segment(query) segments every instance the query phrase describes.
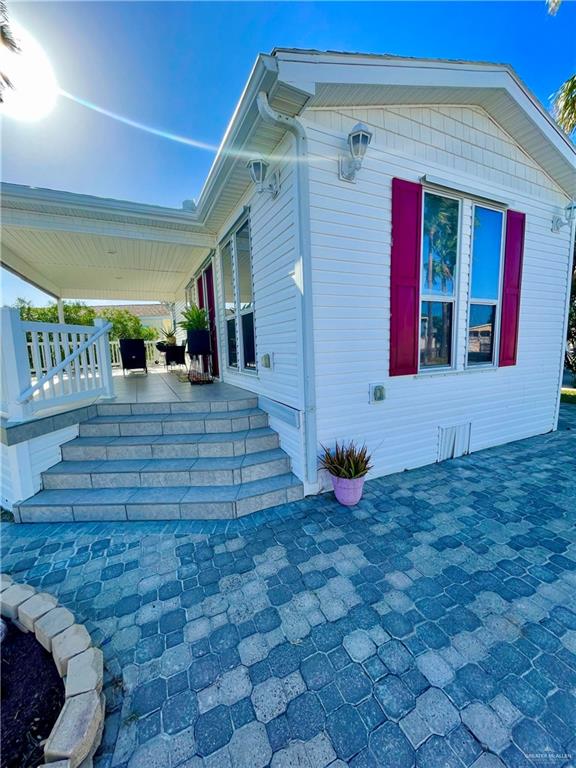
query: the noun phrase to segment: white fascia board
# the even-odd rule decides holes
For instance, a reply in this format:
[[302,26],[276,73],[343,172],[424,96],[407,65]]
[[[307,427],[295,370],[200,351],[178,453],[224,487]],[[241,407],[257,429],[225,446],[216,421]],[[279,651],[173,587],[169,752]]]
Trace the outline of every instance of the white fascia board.
[[268,91],[277,80],[277,63],[274,57],[261,54],[257,59],[238,103],[230,120],[199,197],[197,211],[199,217],[203,222],[207,218],[218,192],[220,185],[237,159],[233,152],[242,147],[253,128],[258,115],[256,104],[256,97],[261,90]]
[[215,238],[213,234],[150,226],[150,222],[139,224],[129,224],[100,219],[81,218],[68,215],[46,213],[10,208],[4,208],[2,212],[2,223],[4,227],[12,227],[22,229],[48,231],[60,231],[83,235],[103,237],[115,237],[132,240],[144,240],[152,242],[181,245],[202,248],[214,248]]
[[108,213],[112,215],[132,216],[146,221],[155,220],[160,224],[176,223],[180,225],[202,228],[196,213],[182,210],[128,201],[104,198],[58,190],[43,188],[38,188],[3,182],[0,187],[3,201],[18,205],[35,204],[52,205],[62,207],[71,207],[84,210],[87,214],[94,213]]

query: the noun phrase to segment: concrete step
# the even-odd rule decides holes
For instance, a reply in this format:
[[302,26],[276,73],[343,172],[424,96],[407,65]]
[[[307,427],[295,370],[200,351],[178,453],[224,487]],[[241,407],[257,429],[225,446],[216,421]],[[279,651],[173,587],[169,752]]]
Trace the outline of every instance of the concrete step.
[[63,461],[42,473],[43,489],[53,489],[115,488],[126,487],[156,487],[226,485],[235,485],[284,474],[291,472],[289,458],[280,448],[271,450],[229,457],[206,458],[138,459],[75,461]]
[[48,522],[193,519],[197,520],[234,519],[253,512],[303,498],[303,488],[301,483],[291,472],[280,475],[235,485],[209,486],[176,486],[157,488],[130,487],[126,488],[43,490],[15,507],[15,512],[22,522]]
[[145,436],[218,433],[235,432],[266,427],[268,423],[268,415],[257,408],[247,408],[242,410],[171,413],[154,413],[99,416],[79,424],[80,437],[117,436]]
[[63,444],[61,448],[63,461],[93,461],[139,459],[159,459],[227,457],[238,456],[279,448],[279,439],[277,433],[268,427],[263,427],[232,432],[201,433],[158,435],[147,435],[80,437]]
[[257,408],[258,397],[250,397],[245,399],[227,400],[209,400],[189,402],[174,402],[170,403],[160,402],[134,403],[110,403],[97,405],[97,416],[112,416],[158,414],[176,414],[236,411]]

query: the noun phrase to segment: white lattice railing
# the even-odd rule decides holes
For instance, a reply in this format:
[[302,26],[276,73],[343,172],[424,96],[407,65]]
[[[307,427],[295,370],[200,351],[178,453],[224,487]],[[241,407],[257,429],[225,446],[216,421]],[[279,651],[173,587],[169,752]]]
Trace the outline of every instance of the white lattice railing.
[[93,400],[100,396],[113,396],[112,376],[109,338],[110,322],[97,318],[93,326],[84,326],[54,323],[43,323],[20,320],[18,310],[2,308],[2,350],[3,406],[11,419],[23,419],[57,407],[76,404],[82,401]]
[[[150,366],[160,359],[161,355],[155,346],[156,342],[147,340],[143,343],[145,343],[147,361]],[[118,340],[109,340],[111,360],[112,367],[121,367],[120,345]]]

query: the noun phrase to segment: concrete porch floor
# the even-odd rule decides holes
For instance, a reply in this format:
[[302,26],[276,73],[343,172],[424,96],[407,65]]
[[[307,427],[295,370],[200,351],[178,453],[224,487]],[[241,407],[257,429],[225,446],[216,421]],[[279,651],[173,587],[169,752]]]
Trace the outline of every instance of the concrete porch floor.
[[140,372],[127,372],[125,377],[120,369],[115,369],[113,373],[114,388],[116,396],[115,403],[136,403],[197,402],[225,400],[241,400],[254,395],[250,391],[228,384],[216,381],[211,384],[201,385],[192,385],[187,381],[180,381],[178,377],[184,375],[186,370],[175,368],[171,370],[151,368],[147,374]]

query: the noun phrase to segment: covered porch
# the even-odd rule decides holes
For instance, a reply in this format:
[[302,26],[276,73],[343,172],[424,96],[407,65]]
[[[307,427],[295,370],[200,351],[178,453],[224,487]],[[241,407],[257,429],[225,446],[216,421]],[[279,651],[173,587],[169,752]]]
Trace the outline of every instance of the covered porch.
[[185,370],[176,368],[167,371],[162,365],[155,368],[150,368],[148,374],[137,372],[130,372],[124,376],[121,370],[117,369],[113,370],[114,403],[120,404],[127,403],[161,403],[184,402],[208,403],[212,402],[236,400],[244,400],[248,397],[254,397],[253,392],[222,382],[216,381],[210,384],[202,385],[192,385],[185,379]]

